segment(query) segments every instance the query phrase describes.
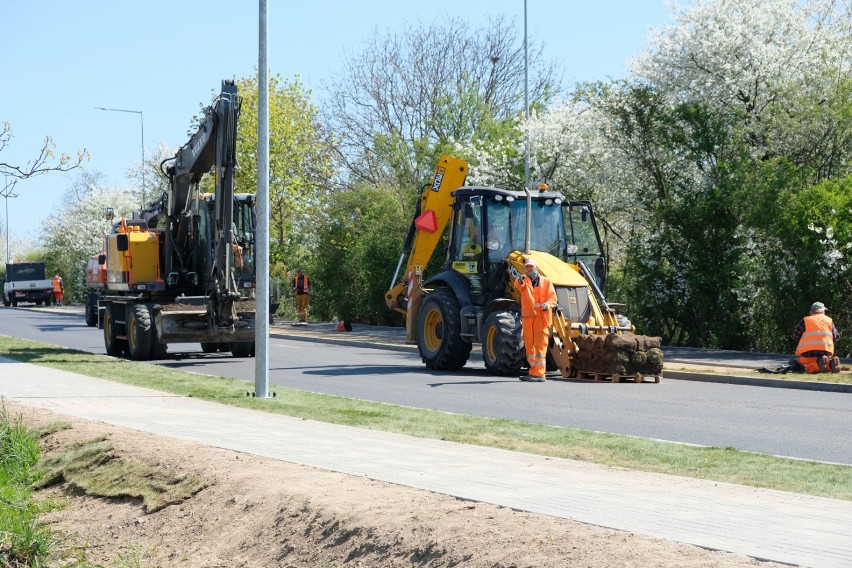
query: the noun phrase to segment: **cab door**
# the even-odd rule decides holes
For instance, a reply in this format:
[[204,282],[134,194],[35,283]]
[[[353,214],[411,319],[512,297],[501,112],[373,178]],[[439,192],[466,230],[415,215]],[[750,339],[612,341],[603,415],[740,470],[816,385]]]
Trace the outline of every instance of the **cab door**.
[[565,261],[576,264],[583,263],[591,272],[599,289],[603,292],[605,288],[608,271],[608,265],[602,242],[600,238],[592,205],[590,201],[565,201],[562,206],[567,242],[564,249],[560,251]]
[[470,284],[471,295],[477,296],[482,294],[482,270],[484,259],[482,200],[482,196],[473,196],[457,203],[454,211],[452,240],[450,250],[450,268],[465,277]]

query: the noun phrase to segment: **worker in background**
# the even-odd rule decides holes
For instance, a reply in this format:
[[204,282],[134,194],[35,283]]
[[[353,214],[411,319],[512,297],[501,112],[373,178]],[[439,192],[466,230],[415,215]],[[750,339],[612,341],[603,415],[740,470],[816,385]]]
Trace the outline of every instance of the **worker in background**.
[[555,290],[550,280],[539,273],[536,262],[530,258],[526,258],[524,266],[526,276],[522,276],[513,282],[513,286],[520,292],[521,300],[522,331],[529,368],[529,375],[519,377],[524,381],[541,382],[545,381],[546,368],[546,355],[552,322],[552,310],[557,304],[557,298]]
[[299,320],[300,323],[306,323],[308,306],[309,286],[309,278],[307,274],[306,275],[300,267],[294,277],[293,290],[296,298]]
[[62,279],[57,273],[53,278],[53,287],[54,305],[62,305],[64,288]]
[[798,358],[790,363],[797,362],[795,366],[810,374],[830,372],[837,373],[841,370],[839,358],[835,356],[835,345],[839,338],[839,334],[831,318],[825,314],[826,308],[822,302],[814,302],[810,309],[810,314],[802,319],[793,332],[793,338],[797,343],[796,354]]

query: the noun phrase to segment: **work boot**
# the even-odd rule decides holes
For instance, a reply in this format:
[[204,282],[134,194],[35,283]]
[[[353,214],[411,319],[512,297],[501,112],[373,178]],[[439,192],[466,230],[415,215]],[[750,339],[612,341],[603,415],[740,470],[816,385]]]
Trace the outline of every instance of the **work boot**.
[[838,357],[834,355],[830,360],[829,366],[832,373],[839,373],[840,371],[840,362]]
[[824,373],[828,372],[828,367],[829,365],[827,356],[819,356],[817,362],[820,373]]

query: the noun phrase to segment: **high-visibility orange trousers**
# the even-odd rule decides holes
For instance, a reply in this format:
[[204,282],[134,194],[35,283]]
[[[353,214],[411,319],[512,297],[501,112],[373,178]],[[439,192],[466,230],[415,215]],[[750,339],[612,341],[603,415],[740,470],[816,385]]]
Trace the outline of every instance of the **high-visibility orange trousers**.
[[297,294],[296,297],[299,319],[306,322],[307,318],[308,300],[309,296],[308,294]]
[[[816,374],[820,373],[818,361],[823,357],[811,357],[799,356],[798,360],[800,364],[804,366],[807,373],[812,374]],[[826,372],[828,372],[828,362],[826,368]]]
[[543,316],[530,316],[522,318],[522,323],[523,337],[527,358],[529,365],[529,375],[533,377],[545,378],[546,372],[546,354],[548,346],[550,334],[550,329]]

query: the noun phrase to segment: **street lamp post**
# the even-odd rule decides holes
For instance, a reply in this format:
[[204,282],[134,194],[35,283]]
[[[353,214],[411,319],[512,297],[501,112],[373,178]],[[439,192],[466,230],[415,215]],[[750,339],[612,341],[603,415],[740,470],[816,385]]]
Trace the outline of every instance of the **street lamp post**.
[[13,178],[11,182],[8,181],[8,177],[4,174],[4,183],[2,191],[0,195],[4,196],[5,204],[6,241],[6,264],[10,263],[10,239],[8,208],[8,199],[17,197],[18,195],[12,192],[18,180]]
[[140,118],[141,134],[141,148],[142,152],[141,156],[142,160],[141,163],[142,177],[141,200],[142,202],[141,209],[145,209],[145,174],[144,151],[144,125],[143,112],[140,110],[132,110],[111,108],[99,107],[95,107],[96,109],[105,111],[120,112],[139,114]]

